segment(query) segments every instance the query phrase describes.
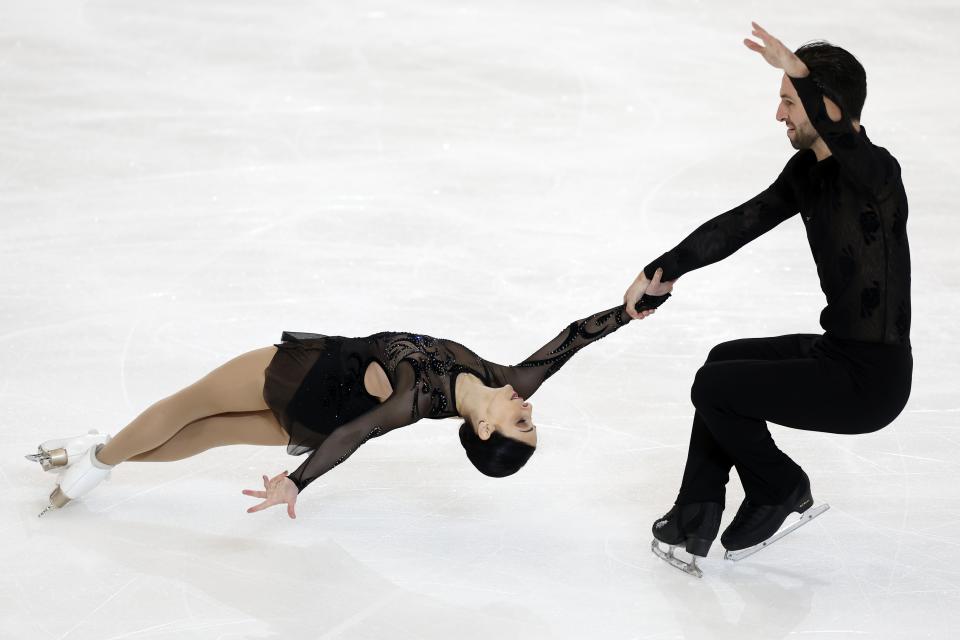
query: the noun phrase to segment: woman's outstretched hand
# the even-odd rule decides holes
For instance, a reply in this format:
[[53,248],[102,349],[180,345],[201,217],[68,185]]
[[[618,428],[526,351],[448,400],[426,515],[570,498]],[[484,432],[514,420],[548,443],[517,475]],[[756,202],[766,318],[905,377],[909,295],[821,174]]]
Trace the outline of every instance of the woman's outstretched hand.
[[648,309],[638,313],[635,308],[636,304],[644,294],[652,296],[662,296],[671,292],[674,284],[679,278],[666,282],[661,282],[662,269],[658,268],[653,278],[648,280],[642,270],[624,294],[625,311],[634,319],[642,319],[654,313],[656,309]]
[[278,504],[286,504],[288,516],[292,519],[296,519],[295,506],[299,492],[296,486],[287,476],[289,472],[285,471],[271,479],[266,475],[262,475],[265,491],[243,490],[242,494],[263,499],[263,502],[247,509],[247,513],[253,513]]

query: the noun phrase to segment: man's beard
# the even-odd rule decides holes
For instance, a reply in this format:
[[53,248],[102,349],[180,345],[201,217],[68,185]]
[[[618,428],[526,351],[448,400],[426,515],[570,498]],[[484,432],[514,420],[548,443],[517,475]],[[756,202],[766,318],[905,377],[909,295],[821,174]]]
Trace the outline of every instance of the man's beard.
[[794,127],[794,136],[789,138],[793,148],[797,150],[803,150],[810,149],[820,136],[812,126],[808,125],[802,129],[798,127]]

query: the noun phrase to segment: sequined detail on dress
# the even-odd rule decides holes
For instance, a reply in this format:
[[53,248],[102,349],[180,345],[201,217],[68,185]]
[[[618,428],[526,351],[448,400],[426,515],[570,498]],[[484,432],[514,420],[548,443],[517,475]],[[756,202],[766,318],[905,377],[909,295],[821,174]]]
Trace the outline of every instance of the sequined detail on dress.
[[550,351],[547,358],[537,359],[529,359],[517,365],[519,368],[546,367],[543,378],[545,380],[558,370],[582,347],[614,331],[631,320],[622,306],[617,308],[570,324],[567,330],[566,335],[560,345]]
[[[330,346],[332,352],[323,354],[320,363],[341,363],[342,375],[333,367],[324,364],[322,374],[313,371],[304,378],[310,388],[297,390],[297,398],[305,402],[313,398],[312,412],[300,412],[300,422],[308,421],[308,416],[322,416],[326,424],[308,425],[292,434],[288,451],[295,454],[310,451],[309,456],[289,477],[300,490],[321,475],[342,463],[367,441],[423,418],[440,419],[457,415],[454,396],[456,376],[465,373],[474,375],[489,387],[497,388],[510,384],[523,398],[529,398],[543,382],[558,370],[583,347],[612,333],[632,320],[620,305],[572,323],[535,353],[515,366],[504,366],[486,360],[459,343],[422,334],[402,332],[384,332],[361,338],[324,338],[326,343],[302,337],[317,334],[284,334],[303,338],[305,347]],[[356,398],[371,397],[363,389],[364,372],[373,360],[381,364],[394,392],[382,403],[375,403],[360,415],[355,415]],[[663,300],[649,303],[655,307]]]

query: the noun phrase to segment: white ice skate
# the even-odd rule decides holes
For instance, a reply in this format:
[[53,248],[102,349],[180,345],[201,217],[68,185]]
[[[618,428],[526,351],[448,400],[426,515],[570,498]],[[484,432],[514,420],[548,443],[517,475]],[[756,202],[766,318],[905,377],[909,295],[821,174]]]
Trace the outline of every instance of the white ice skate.
[[87,433],[71,437],[48,440],[39,445],[36,454],[26,455],[26,459],[35,462],[39,462],[44,471],[62,471],[71,464],[74,459],[91,447],[100,444],[105,444],[110,440],[111,436],[92,429]]
[[734,551],[726,551],[724,557],[725,560],[737,561],[747,557],[771,545],[788,534],[805,525],[829,509],[829,504],[824,504],[811,508],[800,515],[800,518],[787,527],[781,530],[766,540],[751,547]]
[[50,495],[49,504],[38,516],[42,516],[51,509],[61,508],[71,501],[88,493],[109,476],[114,465],[107,465],[99,461],[96,457],[96,451],[104,445],[96,445],[89,448],[75,459],[61,476],[58,485]]

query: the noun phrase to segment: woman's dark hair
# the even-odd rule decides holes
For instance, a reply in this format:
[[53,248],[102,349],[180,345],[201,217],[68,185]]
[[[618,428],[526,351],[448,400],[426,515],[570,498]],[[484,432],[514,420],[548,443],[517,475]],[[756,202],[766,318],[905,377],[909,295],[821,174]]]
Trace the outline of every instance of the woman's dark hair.
[[858,60],[846,50],[824,41],[813,41],[802,46],[794,52],[804,63],[810,71],[812,79],[823,91],[826,96],[838,104],[846,116],[859,121],[866,96],[867,90],[865,70]]
[[491,477],[504,477],[512,474],[519,470],[528,460],[535,450],[533,446],[505,436],[496,431],[492,433],[488,439],[484,440],[479,437],[469,422],[464,421],[459,430],[460,440],[468,458],[475,467],[482,473]]

